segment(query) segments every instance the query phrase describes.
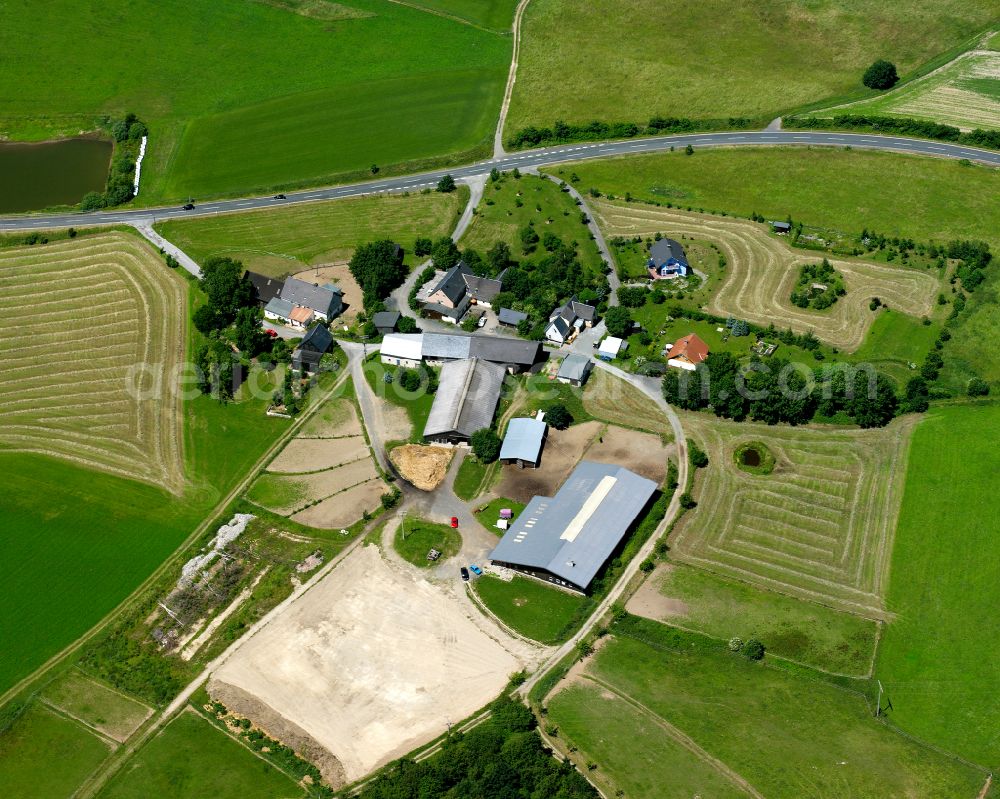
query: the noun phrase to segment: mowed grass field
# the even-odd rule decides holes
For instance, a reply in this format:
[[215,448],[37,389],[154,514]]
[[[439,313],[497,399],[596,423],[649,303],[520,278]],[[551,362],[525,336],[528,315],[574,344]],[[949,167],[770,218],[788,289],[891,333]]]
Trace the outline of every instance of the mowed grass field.
[[[224,0],[196,0],[181,8],[149,0],[80,4],[62,0],[37,5],[20,0],[4,13],[5,59],[0,68],[0,82],[8,88],[0,118],[0,132],[10,137],[38,139],[84,129],[100,116],[135,111],[150,127],[150,146],[144,164],[142,202],[240,192],[326,180],[370,168],[470,151],[489,140],[498,112],[511,54],[511,36],[389,0],[351,0],[337,16],[295,13],[294,4]],[[88,47],[78,47],[81,35],[88,37]]]
[[509,583],[491,575],[485,575],[475,580],[474,587],[478,598],[502,621],[521,635],[546,644],[557,644],[571,631],[573,623],[588,600],[584,597],[566,592],[526,577],[515,576]]
[[496,31],[510,32],[515,9],[518,4],[517,0],[408,0],[410,5],[421,7],[433,12],[449,15],[475,25],[481,26]]
[[[720,777],[756,797],[852,797],[856,799],[907,799],[911,797],[975,797],[986,781],[986,773],[908,739],[875,720],[862,695],[816,678],[814,673],[794,671],[750,661],[696,635],[679,633],[648,621],[631,618],[611,628],[616,637],[600,649],[578,680],[588,690],[559,692],[549,699],[547,723],[558,726],[563,744],[577,746],[586,761],[614,752],[609,776],[624,780],[616,788],[632,787],[627,796],[655,799],[665,796],[741,795],[730,787],[718,795],[706,776],[684,793],[642,778],[652,748],[645,740],[654,735],[668,757],[675,758],[679,744]],[[642,733],[609,740],[605,724],[580,723],[589,714],[593,715],[595,694],[602,717],[609,718],[610,729],[627,729],[640,719]],[[693,776],[682,773],[675,778],[682,785]]]
[[[5,475],[4,523],[0,527],[0,582],[4,587],[0,620],[0,692],[4,691],[91,628],[135,589],[197,526],[287,426],[287,420],[265,418],[266,399],[223,405],[210,397],[200,396],[183,402],[181,427],[184,483],[180,493],[64,458],[56,450],[49,456],[0,448],[0,465]],[[115,293],[102,292],[99,285],[90,292],[91,304],[74,312],[85,326],[113,319]],[[53,380],[69,380],[88,365],[69,357],[50,360]],[[201,296],[200,292],[181,283],[181,314],[186,317]],[[158,258],[138,262],[178,280]],[[181,345],[189,349],[196,332],[190,325],[180,330]],[[72,240],[82,251],[90,247],[89,236]],[[35,247],[36,258],[49,247],[62,248],[56,244]],[[176,342],[150,341],[153,346],[175,346]],[[79,337],[77,347],[89,347],[88,339]],[[68,344],[54,352],[72,354]],[[103,424],[121,423],[114,414]],[[110,268],[106,273],[113,284],[116,272]],[[60,332],[70,323],[54,323]],[[133,246],[127,236],[122,247]],[[108,234],[92,237],[103,241]],[[59,289],[73,285],[68,280]]]
[[[963,54],[943,68],[873,99],[836,108],[836,113],[869,114],[883,114],[929,120],[969,130],[976,128],[1000,129],[1000,52],[978,50]],[[833,109],[815,114],[828,117]]]
[[865,229],[916,240],[945,242],[956,237],[986,240],[996,250],[1000,249],[1000,206],[994,200],[1000,193],[1000,171],[946,160],[895,154],[821,148],[747,148],[698,151],[691,157],[681,152],[590,161],[559,167],[567,175],[575,171],[582,180],[576,185],[622,196],[628,191],[636,199],[748,216],[755,211],[769,219],[783,220],[789,215],[805,224],[858,236]]
[[[806,427],[795,428],[731,422],[706,415],[686,414],[681,418],[688,433],[710,456],[709,466],[699,472],[694,492],[700,506],[682,519],[671,536],[672,556],[711,571],[875,619],[885,616],[884,596],[903,483],[902,469],[895,468],[905,452],[913,419],[901,419],[880,430],[846,430]],[[751,441],[763,442],[777,460],[770,475],[753,475],[736,467],[733,453],[738,446]]]
[[246,748],[191,709],[183,712],[134,755],[125,766],[98,795],[102,799],[143,799],[154,796],[182,799],[199,799],[210,796],[219,799],[286,799],[303,796],[305,792],[292,779]]
[[184,280],[165,266],[159,256],[137,237],[114,232],[44,245],[0,250],[0,357],[5,365],[0,375],[0,448],[6,451],[51,455],[108,472],[145,481],[178,494],[183,483],[180,398],[169,386],[183,357],[186,301]]
[[242,261],[248,269],[273,276],[297,272],[308,266],[348,260],[358,245],[380,238],[389,238],[403,245],[408,261],[413,262],[413,240],[417,235],[435,238],[449,234],[461,212],[465,191],[450,193],[376,196],[312,203],[260,211],[164,222],[156,226],[157,231],[200,263],[210,256],[227,256]]
[[768,652],[834,673],[865,677],[871,672],[878,627],[873,621],[790,596],[766,590],[683,564],[671,563],[655,571],[627,606],[632,613],[695,631],[726,641],[735,636],[743,639],[756,638],[764,644]]
[[658,232],[666,236],[702,239],[715,243],[728,262],[718,287],[707,304],[708,311],[720,316],[733,316],[765,326],[771,323],[803,333],[810,330],[822,341],[847,351],[859,348],[877,314],[868,308],[871,297],[879,297],[892,308],[918,318],[932,313],[939,286],[938,276],[927,271],[830,256],[828,260],[843,278],[847,294],[826,310],[803,309],[793,305],[790,298],[803,265],[819,263],[823,255],[792,248],[785,240],[768,233],[764,225],[745,220],[713,216],[645,205],[599,201],[592,204],[593,212],[606,237],[651,236]]
[[1000,461],[995,444],[1000,424],[1000,405],[934,408],[914,432],[906,470],[906,484],[893,555],[887,607],[896,615],[885,631],[879,650],[875,673],[885,686],[893,706],[888,719],[908,732],[992,769],[1000,763],[1000,747],[996,720],[1000,714],[1000,677],[990,627],[1000,595],[994,567],[1000,554]]
[[996,20],[996,7],[987,0],[933,2],[929,0],[909,0],[893,4],[862,0],[846,3],[829,0],[732,4],[723,0],[686,0],[667,4],[653,0],[597,0],[584,6],[567,0],[532,0],[526,11],[518,73],[507,130],[508,134],[528,125],[550,125],[557,120],[583,124],[592,120],[646,122],[652,115],[721,119],[737,116],[768,119],[789,108],[860,90],[863,70],[878,57],[889,57],[904,75],[945,50],[956,47]]

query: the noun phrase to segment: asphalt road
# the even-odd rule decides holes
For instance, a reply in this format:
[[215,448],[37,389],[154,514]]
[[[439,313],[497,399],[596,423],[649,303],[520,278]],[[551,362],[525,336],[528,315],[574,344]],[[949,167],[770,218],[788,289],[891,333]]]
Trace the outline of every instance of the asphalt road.
[[434,186],[443,175],[450,174],[457,179],[473,179],[487,174],[494,167],[503,171],[519,168],[551,166],[561,163],[630,154],[660,152],[689,144],[698,148],[773,145],[851,146],[856,149],[882,150],[958,159],[966,159],[1000,167],[1000,153],[954,144],[901,137],[831,132],[776,131],[771,130],[691,134],[608,142],[575,144],[520,152],[469,165],[406,176],[380,179],[343,186],[289,192],[284,200],[263,197],[208,201],[184,212],[179,206],[79,213],[26,215],[0,218],[0,230],[30,229],[124,223],[135,224],[174,218],[185,218],[322,200],[342,198],[381,192],[415,191]]

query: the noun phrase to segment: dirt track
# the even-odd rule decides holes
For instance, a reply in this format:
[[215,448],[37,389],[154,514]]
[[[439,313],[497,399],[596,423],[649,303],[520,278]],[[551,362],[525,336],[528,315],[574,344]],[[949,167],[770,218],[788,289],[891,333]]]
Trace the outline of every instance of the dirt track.
[[819,339],[842,350],[854,351],[861,345],[875,317],[868,305],[872,297],[878,297],[891,308],[918,318],[932,313],[940,281],[928,271],[828,256],[831,264],[843,275],[847,293],[826,311],[803,310],[791,304],[790,297],[801,266],[808,263],[818,263],[824,255],[792,249],[786,242],[768,234],[760,224],[738,219],[713,216],[642,205],[600,202],[593,205],[600,224],[607,236],[653,235],[657,232],[676,237],[687,235],[716,243],[728,261],[723,282],[708,306],[708,311],[721,316],[731,315],[765,326],[773,323],[779,327],[789,327],[798,332],[812,331]]
[[444,732],[449,722],[458,722],[484,705],[506,684],[509,675],[537,657],[536,649],[503,635],[481,615],[449,595],[450,589],[435,585],[407,570],[384,560],[374,545],[353,550],[332,572],[251,638],[217,671],[209,688],[211,695],[226,699],[232,709],[255,720],[274,734],[301,746],[322,747],[330,756],[322,759],[324,774],[335,786],[358,778]]

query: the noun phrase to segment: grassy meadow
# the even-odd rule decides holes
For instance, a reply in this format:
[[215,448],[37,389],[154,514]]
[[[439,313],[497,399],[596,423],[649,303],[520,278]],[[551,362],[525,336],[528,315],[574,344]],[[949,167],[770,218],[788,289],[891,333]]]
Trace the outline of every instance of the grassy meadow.
[[896,154],[822,148],[742,148],[734,150],[697,151],[690,157],[681,152],[589,161],[558,168],[567,175],[575,171],[580,177],[581,190],[591,187],[623,197],[627,191],[636,199],[746,216],[756,211],[767,218],[783,220],[789,215],[807,225],[857,235],[865,228],[890,236],[942,242],[959,236],[987,240],[995,250],[1000,250],[1000,206],[994,200],[1000,193],[1000,171],[953,161]]
[[100,799],[144,799],[151,796],[171,797],[175,799],[198,799],[209,796],[219,799],[286,799],[303,796],[305,792],[292,779],[246,748],[194,711],[188,710],[172,721],[148,743],[144,745],[114,777],[99,794]]
[[376,196],[319,202],[267,210],[163,222],[157,225],[157,231],[200,263],[210,256],[228,256],[242,261],[248,269],[275,276],[297,272],[311,265],[348,260],[358,244],[381,238],[397,240],[404,247],[407,263],[414,263],[413,240],[415,236],[440,237],[451,232],[467,197],[467,188],[452,193]]
[[915,430],[909,453],[904,496],[893,554],[887,607],[897,615],[885,629],[874,674],[883,681],[893,706],[888,719],[906,731],[991,769],[1000,764],[1000,742],[996,734],[996,720],[1000,711],[1000,680],[989,623],[1000,597],[994,566],[1000,554],[997,532],[1000,527],[1000,462],[995,443],[1000,424],[1000,405],[936,407]]
[[653,0],[599,0],[583,5],[566,0],[533,0],[526,10],[518,75],[506,130],[509,134],[527,125],[550,125],[557,120],[583,124],[592,120],[645,122],[653,115],[716,119],[738,116],[767,120],[790,108],[845,94],[866,94],[860,79],[865,68],[878,57],[889,57],[904,75],[947,49],[958,47],[996,20],[996,8],[988,0],[946,1],[914,0],[892,4],[863,0],[847,4],[830,0],[732,4],[723,0],[686,0],[667,4]]
[[752,637],[762,641],[769,652],[824,670],[854,676],[865,676],[870,672],[878,629],[873,621],[793,597],[764,590],[743,582],[727,579],[712,573],[681,564],[672,564],[662,572],[656,573],[650,586],[663,597],[674,601],[674,610],[667,616],[658,619],[726,641],[735,635],[745,640]]
[[589,600],[585,597],[569,593],[527,577],[515,576],[510,583],[490,575],[485,575],[475,581],[476,593],[483,603],[503,622],[520,634],[545,644],[555,644],[565,639],[578,621],[583,608],[589,605]]
[[433,12],[448,15],[478,26],[485,27],[492,30],[510,32],[517,0],[409,0],[410,5],[421,7]]
[[321,181],[367,169],[470,151],[486,143],[492,134],[509,65],[512,37],[387,0],[353,0],[335,17],[306,13],[294,3],[197,0],[181,8],[149,0],[80,4],[64,0],[32,5],[20,0],[4,14],[5,58],[0,68],[0,82],[8,88],[0,118],[0,133],[13,138],[41,139],[92,127],[99,117],[134,111],[150,126],[150,147],[144,164],[142,201],[175,200]]
[[[648,731],[660,727],[659,739],[670,752],[672,741],[685,740],[692,749],[768,797],[851,797],[855,799],[879,799],[938,796],[975,797],[986,780],[985,772],[960,763],[900,735],[876,721],[861,694],[816,677],[816,673],[753,662],[695,634],[685,634],[633,617],[614,625],[615,638],[602,647],[587,666],[583,682],[595,683],[611,714],[638,709]],[[573,733],[561,736],[565,744],[578,746],[592,760],[597,751],[616,748],[616,771],[640,771],[649,746],[632,747],[632,736],[605,742],[603,726],[573,724],[590,696],[583,693],[550,702],[548,722],[561,727],[564,712]],[[654,787],[627,795],[652,799],[663,795]]]
[[[566,243],[576,242],[579,259],[585,270],[600,272],[603,268],[602,260],[596,246],[590,239],[588,227],[581,220],[581,212],[570,195],[561,191],[557,184],[547,179],[532,175],[523,175],[517,179],[506,173],[496,182],[487,182],[483,199],[477,209],[477,213],[461,242],[462,247],[478,250],[482,255],[499,240],[508,243],[515,261],[525,256],[519,234],[524,226],[531,222],[540,237],[551,231]],[[534,253],[526,257],[535,257],[545,249],[539,243]]]
[[148,706],[88,677],[76,669],[71,669],[44,689],[43,696],[44,702],[64,712],[117,741],[123,741],[142,724],[153,711]]

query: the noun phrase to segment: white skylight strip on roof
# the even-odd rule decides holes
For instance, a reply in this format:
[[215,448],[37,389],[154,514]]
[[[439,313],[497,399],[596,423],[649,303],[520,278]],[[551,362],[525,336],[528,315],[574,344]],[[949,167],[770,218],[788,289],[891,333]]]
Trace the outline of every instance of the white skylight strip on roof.
[[608,475],[601,478],[597,486],[585,502],[579,511],[566,528],[560,537],[563,540],[573,542],[582,530],[593,514],[606,498],[617,482],[617,477]]

